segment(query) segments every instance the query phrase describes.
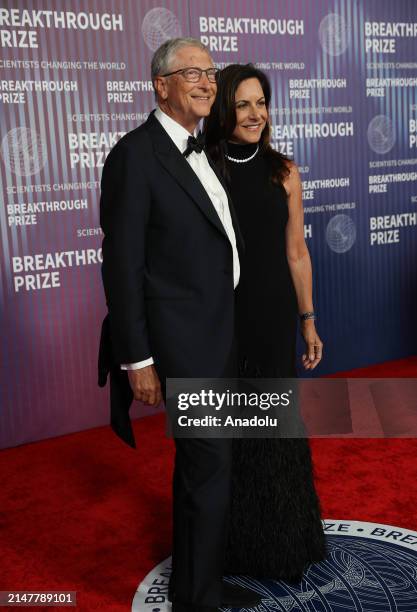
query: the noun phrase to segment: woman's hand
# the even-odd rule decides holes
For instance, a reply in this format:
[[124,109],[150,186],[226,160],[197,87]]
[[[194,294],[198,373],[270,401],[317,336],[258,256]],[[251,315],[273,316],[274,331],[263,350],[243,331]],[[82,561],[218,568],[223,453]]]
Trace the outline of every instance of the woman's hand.
[[305,369],[310,370],[314,369],[320,362],[322,357],[323,343],[318,335],[315,327],[314,320],[311,319],[301,322],[301,332],[306,344],[306,353],[302,355],[302,362]]

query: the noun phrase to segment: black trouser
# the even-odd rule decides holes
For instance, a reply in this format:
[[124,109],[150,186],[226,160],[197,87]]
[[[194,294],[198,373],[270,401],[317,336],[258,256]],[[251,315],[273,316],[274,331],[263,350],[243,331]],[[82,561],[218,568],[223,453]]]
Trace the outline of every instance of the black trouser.
[[[232,459],[232,439],[185,439],[175,438],[176,452],[173,485],[173,551],[172,586],[175,594],[174,612],[202,612],[220,607],[225,550],[228,532]],[[235,378],[237,369],[235,342],[233,345],[223,377]]]
[[219,608],[221,601],[221,581],[224,564],[224,556],[229,516],[231,465],[231,439],[176,439],[176,453],[173,488],[173,513],[174,522],[173,545],[173,586],[175,594],[176,610],[182,609],[176,603],[184,604],[184,610],[197,612],[200,606]]

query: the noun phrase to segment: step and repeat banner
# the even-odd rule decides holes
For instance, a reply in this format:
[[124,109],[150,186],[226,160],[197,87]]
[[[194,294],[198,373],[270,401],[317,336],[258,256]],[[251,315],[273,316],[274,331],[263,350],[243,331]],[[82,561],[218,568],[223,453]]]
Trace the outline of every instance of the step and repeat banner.
[[[102,233],[99,226],[99,183],[105,157],[119,138],[145,120],[155,103],[149,67],[153,52],[168,38],[191,35],[206,43],[219,67],[238,62],[253,62],[267,73],[273,86],[271,114],[273,145],[296,160],[303,180],[306,238],[313,260],[318,329],[325,343],[325,356],[317,375],[416,354],[417,330],[417,6],[414,0],[240,0],[81,0],[27,1],[0,3],[1,209],[1,389],[0,446],[6,447],[108,423],[108,391],[97,388],[96,362],[100,325],[106,310],[100,275]],[[135,406],[132,415],[144,414]]]

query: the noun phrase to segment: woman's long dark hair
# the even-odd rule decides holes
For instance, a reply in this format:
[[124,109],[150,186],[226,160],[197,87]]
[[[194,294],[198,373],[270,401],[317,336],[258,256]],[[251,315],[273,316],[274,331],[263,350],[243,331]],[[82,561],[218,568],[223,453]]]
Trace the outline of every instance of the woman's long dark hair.
[[[217,86],[217,94],[209,116],[204,121],[204,132],[208,152],[225,178],[229,181],[225,156],[227,149],[227,141],[231,140],[236,124],[236,112],[235,99],[236,91],[241,82],[247,79],[256,78],[260,83],[268,110],[271,98],[271,89],[269,81],[266,75],[252,64],[241,65],[237,64],[231,64],[218,73]],[[273,149],[270,143],[270,126],[268,121],[261,134],[259,145],[260,151],[267,159],[270,165],[270,177],[273,182],[281,185],[290,172],[288,165],[289,158]]]

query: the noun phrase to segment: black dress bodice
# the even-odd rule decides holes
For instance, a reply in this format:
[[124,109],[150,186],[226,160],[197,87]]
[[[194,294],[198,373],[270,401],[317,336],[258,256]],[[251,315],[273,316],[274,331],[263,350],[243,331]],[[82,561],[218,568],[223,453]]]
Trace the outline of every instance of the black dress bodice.
[[[259,150],[251,160],[240,163],[228,160],[227,165],[232,199],[245,244],[245,252],[241,259],[241,277],[236,292],[236,320],[241,372],[253,376],[295,376],[295,340],[297,316],[297,302],[286,254],[286,229],[288,218],[287,194],[284,187],[271,181],[270,163]],[[257,144],[239,144],[228,143],[227,153],[232,158],[244,160],[249,158],[256,152]]]

